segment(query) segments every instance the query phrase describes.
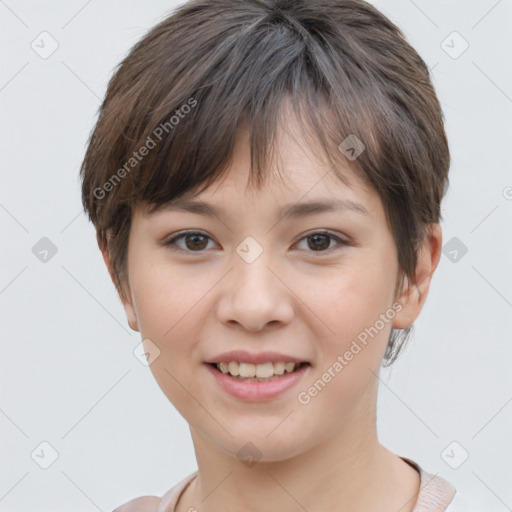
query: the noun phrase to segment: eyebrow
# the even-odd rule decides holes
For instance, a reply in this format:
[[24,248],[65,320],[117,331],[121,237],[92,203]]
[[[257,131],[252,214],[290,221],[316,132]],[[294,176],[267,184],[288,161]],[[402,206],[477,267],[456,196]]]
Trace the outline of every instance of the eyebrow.
[[[364,206],[349,199],[323,199],[306,202],[301,202],[284,205],[279,211],[279,216],[284,217],[288,216],[294,218],[304,217],[315,214],[327,212],[348,210],[362,215],[369,216],[369,213]],[[210,204],[204,201],[180,198],[176,200],[172,200],[161,205],[154,207],[150,210],[150,214],[163,211],[182,211],[207,216],[227,216],[224,208]]]

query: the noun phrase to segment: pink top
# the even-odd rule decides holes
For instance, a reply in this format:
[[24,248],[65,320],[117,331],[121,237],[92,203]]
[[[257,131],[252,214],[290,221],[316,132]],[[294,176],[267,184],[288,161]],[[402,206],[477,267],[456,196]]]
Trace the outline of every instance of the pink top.
[[[452,485],[445,480],[437,476],[427,473],[417,464],[411,460],[402,457],[403,460],[408,463],[418,471],[420,475],[420,490],[417,498],[417,502],[413,512],[458,512],[464,510],[459,508],[453,508],[454,503],[450,506],[455,497],[456,491]],[[181,481],[172,488],[161,498],[154,496],[144,496],[132,500],[115,509],[113,512],[175,512],[175,507],[181,495],[187,487],[197,475],[197,471]]]

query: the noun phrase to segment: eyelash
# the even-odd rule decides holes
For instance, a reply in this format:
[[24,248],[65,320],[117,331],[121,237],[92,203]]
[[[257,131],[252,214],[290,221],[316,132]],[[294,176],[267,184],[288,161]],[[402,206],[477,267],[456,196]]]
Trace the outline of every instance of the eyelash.
[[[166,242],[164,244],[174,251],[179,251],[189,253],[203,253],[207,251],[205,250],[194,251],[177,247],[176,241],[193,235],[200,235],[209,239],[212,240],[208,235],[198,231],[184,231]],[[315,235],[325,235],[338,242],[340,246],[347,246],[352,245],[347,241],[342,239],[333,233],[328,231],[315,231],[305,234],[297,243],[302,241]],[[332,247],[325,250],[313,251],[314,250],[306,251],[307,252],[322,254],[330,253],[332,251],[336,249],[336,247]]]

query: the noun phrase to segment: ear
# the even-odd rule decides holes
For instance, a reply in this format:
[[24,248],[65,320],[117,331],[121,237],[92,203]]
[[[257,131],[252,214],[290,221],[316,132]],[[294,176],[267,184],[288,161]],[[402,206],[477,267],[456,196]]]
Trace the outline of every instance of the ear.
[[139,331],[138,323],[136,314],[135,310],[133,306],[133,300],[130,289],[126,290],[125,294],[122,293],[117,284],[114,276],[115,276],[110,256],[108,249],[100,245],[100,249],[102,253],[104,261],[107,267],[110,276],[115,286],[126,313],[128,323],[131,329],[135,331]]
[[417,265],[415,275],[415,283],[411,283],[406,277],[398,300],[403,308],[395,315],[392,326],[397,329],[403,329],[411,325],[419,315],[427,296],[433,274],[436,269],[440,259],[442,244],[442,231],[439,224],[431,224],[428,228],[427,233],[418,252]]

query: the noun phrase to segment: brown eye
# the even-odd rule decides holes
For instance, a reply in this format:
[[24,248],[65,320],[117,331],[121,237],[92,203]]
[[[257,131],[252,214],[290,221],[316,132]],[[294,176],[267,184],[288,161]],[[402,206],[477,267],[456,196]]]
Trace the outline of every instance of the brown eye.
[[205,248],[207,244],[207,237],[204,236],[200,234],[194,234],[190,235],[186,235],[185,237],[186,243],[187,248],[191,250],[201,250]]
[[307,237],[309,241],[313,242],[307,245],[313,250],[324,250],[329,248],[330,242],[330,236],[323,234],[316,234],[311,236]]
[[[208,242],[211,238],[199,232],[190,231],[190,232],[181,233],[164,244],[168,246],[173,250],[179,250],[187,252],[201,252],[208,246]],[[177,244],[177,241],[182,241],[180,240],[185,240],[185,246]]]
[[331,242],[337,242],[337,246],[345,246],[350,244],[339,237],[329,232],[315,232],[309,234],[301,239],[299,243],[306,239],[308,248],[304,249],[308,252],[317,252],[319,253],[330,252],[336,248],[335,246],[331,246]]

